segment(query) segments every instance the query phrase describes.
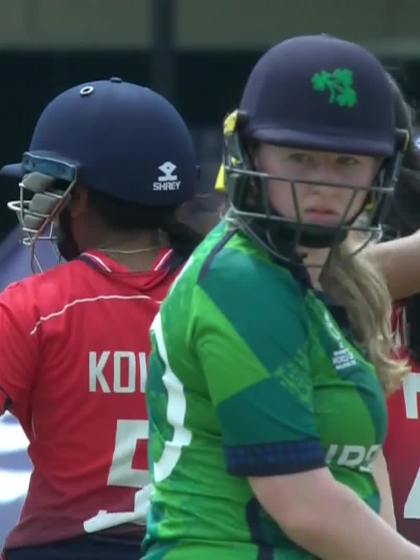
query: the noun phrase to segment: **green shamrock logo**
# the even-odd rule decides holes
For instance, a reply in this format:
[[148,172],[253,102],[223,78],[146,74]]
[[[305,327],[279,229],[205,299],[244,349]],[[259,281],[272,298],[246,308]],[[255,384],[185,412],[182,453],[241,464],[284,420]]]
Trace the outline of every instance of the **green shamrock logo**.
[[312,86],[315,91],[329,91],[329,103],[336,104],[342,107],[352,108],[358,103],[357,94],[353,86],[353,74],[352,70],[336,68],[332,73],[324,70],[314,74],[312,78]]

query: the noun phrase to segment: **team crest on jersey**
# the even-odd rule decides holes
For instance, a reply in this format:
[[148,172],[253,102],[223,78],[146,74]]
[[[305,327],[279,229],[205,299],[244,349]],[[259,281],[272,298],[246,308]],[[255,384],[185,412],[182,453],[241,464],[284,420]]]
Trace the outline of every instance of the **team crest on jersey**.
[[158,180],[153,183],[153,191],[168,191],[179,190],[181,182],[178,178],[178,176],[175,171],[177,167],[175,164],[169,161],[166,161],[159,166],[158,169],[160,173],[158,176]]

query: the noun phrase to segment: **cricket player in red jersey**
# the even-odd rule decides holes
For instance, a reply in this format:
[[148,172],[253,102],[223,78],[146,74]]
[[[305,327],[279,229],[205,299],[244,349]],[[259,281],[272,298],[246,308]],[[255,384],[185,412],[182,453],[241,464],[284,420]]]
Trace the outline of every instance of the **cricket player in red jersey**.
[[[420,546],[420,412],[418,395],[420,391],[420,294],[420,249],[420,148],[419,138],[415,136],[410,139],[409,146],[404,158],[399,180],[395,188],[393,206],[389,214],[388,225],[397,239],[378,244],[370,249],[372,255],[382,267],[386,276],[391,294],[396,302],[394,307],[393,326],[396,354],[409,361],[411,371],[404,380],[401,388],[391,395],[388,401],[388,434],[384,449],[388,467],[397,529],[404,537]],[[401,97],[397,96],[396,117],[400,127],[410,129],[410,114]]]
[[[404,380],[402,388],[391,396],[388,403],[389,419],[388,435],[385,447],[385,454],[387,461],[393,497],[395,514],[398,531],[415,544],[420,545],[420,411],[418,397],[420,390],[420,375],[419,348],[413,348],[414,342],[407,338],[408,332],[413,331],[412,324],[407,322],[407,309],[414,303],[407,301],[397,308],[395,313],[394,322],[396,329],[396,348],[400,357],[408,358],[412,370]],[[419,303],[417,295],[416,299],[417,315],[414,330],[419,330]]]
[[108,560],[138,560],[148,499],[147,439],[148,429],[144,396],[149,348],[149,326],[177,273],[198,240],[192,231],[177,221],[179,206],[193,197],[197,173],[191,138],[181,117],[169,102],[149,89],[115,79],[78,85],[57,96],[42,112],[21,163],[4,168],[2,173],[20,176],[21,200],[9,204],[17,213],[34,260],[37,242],[42,238],[53,239],[49,229],[59,232],[56,241],[61,255],[69,262],[10,286],[0,295],[0,413],[9,410],[18,418],[29,440],[29,453],[34,467],[26,500],[18,524],[6,540],[4,555],[9,560]]
[[[420,239],[418,231],[420,227],[420,161],[419,138],[414,138],[410,145],[395,193],[395,199],[393,211],[390,217],[392,228],[404,238],[383,244],[383,255],[390,263],[394,262],[394,284],[397,285],[397,274],[401,277],[398,285],[400,292],[393,294],[399,298],[403,298],[395,308],[393,320],[394,326],[396,351],[401,357],[409,360],[411,372],[404,380],[402,388],[392,395],[389,400],[389,424],[387,441],[384,450],[388,465],[398,531],[415,544],[420,545],[420,402],[418,398],[420,391],[420,295],[416,295],[413,290],[420,291]],[[399,252],[398,260],[405,259],[401,267],[396,258]],[[394,253],[388,250],[394,246]],[[380,251],[382,244],[377,247]]]

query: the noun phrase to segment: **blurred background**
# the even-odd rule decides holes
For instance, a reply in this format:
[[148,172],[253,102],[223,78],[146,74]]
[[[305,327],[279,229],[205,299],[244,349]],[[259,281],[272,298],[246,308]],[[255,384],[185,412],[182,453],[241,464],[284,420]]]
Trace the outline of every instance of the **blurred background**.
[[[172,101],[187,121],[193,134],[202,170],[200,189],[205,193],[212,188],[221,152],[221,123],[226,113],[235,108],[248,73],[264,50],[283,39],[293,35],[324,32],[361,43],[377,54],[401,85],[408,101],[416,109],[420,102],[420,0],[247,0],[0,0],[0,166],[20,160],[23,151],[27,148],[36,119],[45,104],[59,92],[78,83],[115,76],[154,88]],[[6,414],[0,421],[0,549],[5,535],[16,520],[26,489],[30,472],[30,463],[26,455],[26,440],[12,417]],[[6,209],[6,201],[16,197],[17,185],[3,180],[0,184],[0,290],[9,282],[30,273],[25,252],[20,246],[14,215]]]

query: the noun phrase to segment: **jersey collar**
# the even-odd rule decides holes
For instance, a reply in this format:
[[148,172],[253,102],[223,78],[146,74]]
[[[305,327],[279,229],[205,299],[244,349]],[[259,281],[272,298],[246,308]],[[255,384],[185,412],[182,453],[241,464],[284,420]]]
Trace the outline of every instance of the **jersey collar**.
[[[79,257],[79,260],[86,262],[95,268],[106,273],[125,273],[130,272],[127,268],[99,250],[91,250],[83,252]],[[168,265],[174,252],[173,249],[167,248],[162,248],[157,255],[149,271],[145,272],[154,272],[164,270]]]

